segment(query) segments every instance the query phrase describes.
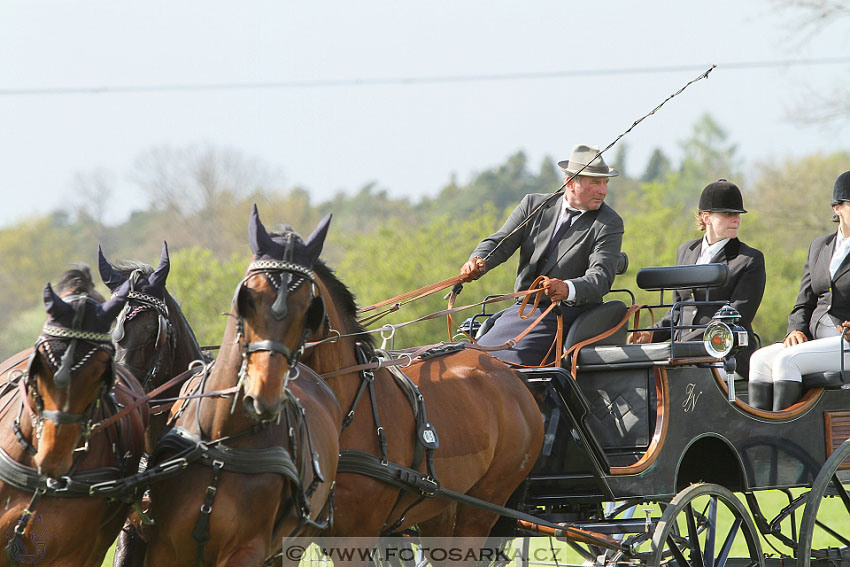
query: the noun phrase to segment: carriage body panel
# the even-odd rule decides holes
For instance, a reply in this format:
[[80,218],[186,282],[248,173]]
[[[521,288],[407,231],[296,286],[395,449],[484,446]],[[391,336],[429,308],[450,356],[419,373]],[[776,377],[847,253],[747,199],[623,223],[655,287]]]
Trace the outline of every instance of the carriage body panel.
[[587,501],[635,499],[656,500],[669,499],[689,483],[712,482],[739,492],[810,486],[828,456],[827,443],[832,437],[838,445],[843,438],[825,425],[831,421],[835,430],[843,427],[850,405],[850,390],[821,390],[810,394],[795,407],[769,417],[753,411],[740,401],[730,403],[720,374],[722,367],[686,365],[638,369],[630,368],[581,374],[575,381],[564,368],[522,371],[538,402],[545,421],[546,436],[540,458],[526,481],[526,504],[531,507]]

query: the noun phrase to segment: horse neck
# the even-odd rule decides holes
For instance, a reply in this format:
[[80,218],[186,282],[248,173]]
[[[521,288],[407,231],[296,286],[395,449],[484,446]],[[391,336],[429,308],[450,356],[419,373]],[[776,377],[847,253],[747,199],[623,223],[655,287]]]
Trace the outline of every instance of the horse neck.
[[[326,311],[331,329],[339,332],[343,337],[337,341],[321,343],[306,350],[301,361],[321,376],[328,373],[355,366],[360,363],[356,355],[356,342],[368,340],[365,336],[359,335],[364,329],[356,322],[356,313],[348,313],[352,308],[347,299],[334,296],[326,282],[320,278],[317,282],[321,291],[321,295],[325,302]],[[355,371],[326,378],[326,381],[343,407],[347,406],[354,398],[360,386],[360,375]],[[333,289],[343,287],[340,281]],[[313,340],[319,340],[323,337],[319,335]]]
[[171,375],[175,375],[187,369],[194,360],[203,360],[203,354],[198,341],[192,329],[179,306],[172,296],[166,290],[165,297],[165,302],[168,308],[170,321],[175,333],[175,347],[173,359]]
[[[32,457],[18,440],[13,428],[13,424],[18,415],[21,403],[19,389],[15,387],[9,389],[0,399],[0,447],[14,460],[27,466],[33,466]],[[22,436],[25,440],[34,446],[34,431],[32,423],[32,415],[24,406],[19,424]]]
[[360,376],[358,372],[349,372],[325,378],[323,375],[339,370],[357,366],[359,362],[356,357],[355,338],[345,337],[334,343],[324,343],[306,350],[301,362],[323,377],[332,390],[340,404],[345,407],[353,400],[360,385]]

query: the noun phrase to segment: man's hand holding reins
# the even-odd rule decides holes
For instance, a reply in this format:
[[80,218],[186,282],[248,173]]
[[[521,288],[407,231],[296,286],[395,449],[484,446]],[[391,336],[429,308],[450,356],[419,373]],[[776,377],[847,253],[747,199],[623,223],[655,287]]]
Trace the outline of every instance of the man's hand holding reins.
[[464,277],[464,282],[470,282],[478,278],[486,272],[486,266],[485,261],[481,258],[476,256],[467,261],[462,267],[459,274]]
[[569,294],[569,288],[566,282],[560,279],[550,278],[543,283],[544,292],[550,297],[552,302],[558,302],[566,300]]

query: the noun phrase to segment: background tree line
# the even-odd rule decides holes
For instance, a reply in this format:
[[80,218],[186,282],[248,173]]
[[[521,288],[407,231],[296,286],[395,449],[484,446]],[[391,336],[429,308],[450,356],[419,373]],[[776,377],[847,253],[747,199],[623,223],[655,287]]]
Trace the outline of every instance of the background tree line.
[[[251,206],[257,202],[263,222],[271,228],[288,223],[305,237],[324,214],[334,213],[323,257],[365,306],[455,275],[478,241],[498,228],[521,197],[530,192],[554,192],[564,181],[552,158],[535,165],[520,151],[500,165],[476,175],[464,185],[454,181],[420,202],[390,197],[387,191],[371,183],[353,194],[340,193],[325,202],[313,203],[308,189],[278,187],[267,167],[231,150],[209,148],[177,151],[156,149],[140,157],[133,176],[155,205],[140,208],[125,222],[112,226],[104,216],[102,202],[111,192],[109,176],[102,171],[80,176],[75,187],[75,206],[25,221],[0,231],[0,287],[0,355],[4,358],[33,344],[45,316],[40,294],[46,281],[55,281],[71,262],[87,262],[96,274],[96,245],[101,244],[109,260],[133,258],[156,264],[162,241],[168,241],[172,264],[168,285],[204,345],[218,344],[234,289],[250,259],[246,230]],[[794,303],[809,243],[814,236],[835,230],[829,205],[834,178],[850,167],[850,153],[816,154],[742,167],[734,145],[715,121],[705,115],[681,144],[683,157],[678,165],[656,150],[640,173],[628,169],[628,144],[622,142],[606,160],[622,172],[610,185],[608,201],[625,219],[624,251],[630,256],[630,268],[613,286],[634,290],[639,303],[655,303],[658,295],[641,293],[633,283],[640,267],[673,264],[679,243],[699,236],[694,215],[701,190],[709,182],[724,176],[741,186],[749,213],[743,217],[740,239],[765,252],[768,284],[754,326],[766,343],[784,337],[787,313]],[[457,304],[471,304],[488,295],[511,291],[517,261],[512,260],[465,288]],[[448,335],[444,319],[402,327],[395,338],[395,347],[447,340]],[[441,293],[410,305],[377,324],[406,321],[446,307]],[[474,310],[456,316],[457,321],[473,314]]]

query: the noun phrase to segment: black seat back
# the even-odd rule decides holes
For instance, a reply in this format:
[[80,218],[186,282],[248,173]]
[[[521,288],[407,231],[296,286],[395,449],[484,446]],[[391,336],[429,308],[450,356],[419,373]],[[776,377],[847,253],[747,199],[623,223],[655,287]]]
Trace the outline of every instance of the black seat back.
[[[565,337],[563,346],[565,350],[574,345],[603,333],[619,324],[625,316],[628,309],[625,303],[619,300],[612,300],[603,303],[586,311],[578,316],[570,327]],[[619,345],[626,344],[627,334],[627,325],[623,325],[612,334],[592,344],[595,345]]]

